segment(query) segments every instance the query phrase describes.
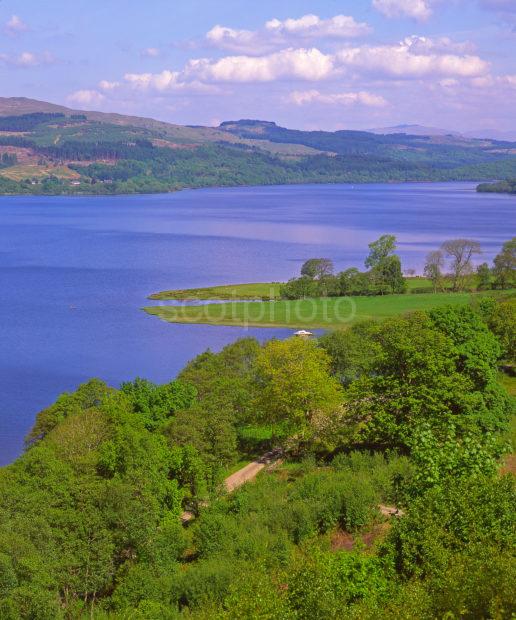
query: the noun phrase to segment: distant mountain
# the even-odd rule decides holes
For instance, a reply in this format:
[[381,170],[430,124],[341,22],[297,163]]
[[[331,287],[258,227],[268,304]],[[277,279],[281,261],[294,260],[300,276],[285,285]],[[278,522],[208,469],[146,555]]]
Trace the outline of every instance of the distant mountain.
[[246,119],[224,122],[219,127],[185,126],[140,117],[101,112],[76,110],[50,103],[23,98],[0,98],[0,194],[47,194],[164,192],[196,187],[302,183],[341,183],[470,180],[477,181],[516,177],[516,144],[498,142],[490,139],[474,140],[456,133],[410,125],[372,132],[343,130],[334,132],[288,129],[269,121]]
[[483,130],[478,130],[465,132],[463,136],[470,138],[487,139],[501,141],[516,142],[516,131],[505,130],[487,129]]
[[369,132],[376,134],[383,135],[402,134],[420,136],[451,136],[460,137],[462,134],[458,132],[450,130],[413,124],[403,124],[392,127],[370,129]]

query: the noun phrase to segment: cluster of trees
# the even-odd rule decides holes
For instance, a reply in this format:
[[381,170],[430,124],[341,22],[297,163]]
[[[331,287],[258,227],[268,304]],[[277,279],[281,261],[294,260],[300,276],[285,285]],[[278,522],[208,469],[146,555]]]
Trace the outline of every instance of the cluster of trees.
[[501,193],[516,194],[516,179],[507,179],[507,180],[494,183],[485,183],[477,185],[477,191],[483,193]]
[[0,131],[27,132],[34,130],[35,128],[43,123],[50,122],[65,118],[65,115],[61,113],[30,113],[28,114],[13,116],[4,116],[0,117]]
[[17,155],[14,153],[3,152],[0,158],[0,168],[4,168],[13,166],[17,164],[18,162]]
[[[474,268],[473,261],[474,256],[482,253],[480,244],[474,240],[466,239],[457,239],[445,241],[439,250],[430,252],[427,256],[424,269],[424,274],[432,283],[435,292],[443,289],[447,282],[451,282],[452,291],[464,290],[472,282],[472,276],[476,271],[476,289],[481,290],[486,290],[494,288],[506,289],[515,287],[516,259],[516,237],[504,243],[500,253],[494,258],[494,265],[491,269],[486,261]],[[448,257],[449,261],[449,273],[446,277],[443,272]]]
[[333,261],[324,258],[310,259],[303,264],[300,277],[292,279],[281,288],[281,297],[288,299],[297,299],[309,297],[321,297],[355,295],[376,295],[390,293],[403,293],[406,289],[406,283],[402,273],[401,262],[398,256],[394,253],[396,249],[396,238],[392,235],[384,235],[369,245],[369,254],[365,261],[366,272],[361,272],[354,267],[334,275]]
[[[516,305],[513,299],[500,303],[488,298],[475,305],[449,308],[362,324],[309,341],[295,338],[261,344],[250,338],[237,341],[217,353],[207,351],[189,363],[176,380],[161,386],[139,378],[115,390],[94,379],[39,413],[23,456],[0,472],[0,616],[6,620],[96,617],[101,618],[280,619],[486,617],[510,619],[514,611],[514,481],[498,474],[499,458],[507,450],[510,398],[497,381],[499,360],[515,361]],[[279,443],[286,447],[287,466],[228,497],[219,491],[222,478],[235,464]],[[382,520],[378,504],[395,504],[404,514],[389,527]],[[185,508],[199,515],[189,528],[182,527],[179,516]]]

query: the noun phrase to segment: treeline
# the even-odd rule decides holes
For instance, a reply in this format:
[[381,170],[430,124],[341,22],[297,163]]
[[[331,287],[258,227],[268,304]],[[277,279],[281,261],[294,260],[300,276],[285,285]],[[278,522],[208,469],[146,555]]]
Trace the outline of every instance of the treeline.
[[[426,258],[424,274],[432,283],[434,291],[443,290],[445,284],[449,281],[452,291],[459,291],[465,289],[473,274],[477,290],[487,290],[496,288],[503,289],[513,288],[516,284],[516,236],[502,245],[501,251],[496,256],[491,267],[485,262],[479,265],[474,270],[473,257],[482,253],[480,244],[474,240],[466,239],[456,239],[443,242],[440,249],[429,253]],[[442,272],[448,257],[450,273],[446,275]]]
[[[280,289],[281,298],[294,299],[340,296],[364,296],[408,292],[407,279],[403,277],[401,261],[394,253],[396,249],[396,238],[392,235],[384,235],[369,245],[369,254],[365,261],[365,266],[368,270],[362,272],[353,267],[334,275],[333,262],[327,258],[315,258],[307,260],[302,266],[300,277],[292,279]],[[495,257],[493,267],[484,262],[475,268],[473,262],[474,257],[482,253],[480,244],[474,240],[464,239],[456,239],[445,241],[439,250],[433,251],[427,255],[424,268],[424,275],[430,281],[434,292],[448,290],[457,291],[470,290],[509,289],[516,286],[516,237],[504,244],[499,254]],[[429,293],[428,287],[411,287],[410,293]]]
[[506,179],[508,180],[491,183],[485,183],[477,185],[477,192],[484,193],[507,193],[512,194],[516,193],[516,179]]
[[[66,181],[9,186],[11,193],[49,193],[51,187],[57,194],[76,193],[100,194],[173,191],[184,187],[196,187],[307,183],[348,183],[469,180],[515,175],[516,157],[486,155],[482,149],[435,145],[416,137],[380,137],[362,132],[327,133],[292,132],[278,128],[268,137],[278,142],[292,138],[294,144],[304,144],[318,148],[327,147],[334,156],[324,153],[300,157],[283,157],[270,154],[249,144],[205,143],[183,148],[170,148],[154,145],[153,138],[165,139],[158,131],[85,121],[80,114],[71,117],[26,115],[30,118],[17,117],[22,124],[35,124],[27,136],[0,136],[0,145],[26,147],[49,162],[68,166],[81,174],[83,183],[77,188]],[[394,148],[401,141],[420,146],[406,149]],[[330,149],[331,140],[343,145],[335,150]]]
[[396,247],[396,238],[392,235],[384,235],[376,241],[368,245],[370,252],[364,264],[370,271],[362,272],[355,268],[348,269],[335,275],[332,260],[323,258],[317,259],[310,259],[303,264],[300,277],[292,279],[280,289],[280,296],[286,299],[297,299],[313,297],[323,297],[357,295],[377,295],[389,293],[403,293],[406,289],[406,282],[402,275],[401,262],[398,256],[394,254]]
[[[208,351],[190,362],[175,381],[159,386],[138,378],[116,390],[94,379],[39,413],[24,455],[0,472],[0,616],[6,620],[75,618],[208,619],[322,620],[343,618],[511,618],[514,613],[515,539],[514,478],[498,474],[500,457],[506,452],[511,404],[497,379],[499,362],[515,362],[516,307],[514,300],[498,303],[487,297],[475,306],[452,307],[378,322],[369,321],[311,342],[296,338],[259,344],[255,339],[242,339],[215,353]],[[220,488],[221,479],[238,463],[281,444],[288,463],[228,497]],[[400,516],[388,524],[378,507],[391,504]],[[186,508],[198,516],[189,527],[182,527],[179,514]]]
[[3,152],[0,158],[0,168],[5,168],[13,166],[17,164],[18,162],[17,156],[15,153],[11,153]]
[[34,130],[37,126],[47,122],[64,119],[65,115],[62,113],[30,113],[28,114],[13,116],[0,116],[0,131],[28,132]]

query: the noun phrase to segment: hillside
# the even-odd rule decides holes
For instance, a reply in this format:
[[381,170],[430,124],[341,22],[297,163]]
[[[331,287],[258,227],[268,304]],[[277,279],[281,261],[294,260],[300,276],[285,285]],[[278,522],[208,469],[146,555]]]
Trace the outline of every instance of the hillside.
[[[440,128],[424,126],[416,124],[403,124],[398,126],[379,128],[374,128],[369,130],[371,133],[384,135],[395,134],[403,134],[425,136],[434,136],[439,135],[443,136],[445,135],[458,137],[462,135],[458,132]],[[475,135],[470,137],[476,137]]]
[[456,135],[410,135],[406,133],[382,134],[360,131],[304,131],[283,128],[270,121],[244,120],[223,122],[218,128],[176,125],[152,119],[109,113],[75,110],[50,103],[23,98],[0,98],[0,194],[101,194],[173,191],[193,187],[252,185],[264,184],[484,180],[516,176],[516,143],[471,139]]

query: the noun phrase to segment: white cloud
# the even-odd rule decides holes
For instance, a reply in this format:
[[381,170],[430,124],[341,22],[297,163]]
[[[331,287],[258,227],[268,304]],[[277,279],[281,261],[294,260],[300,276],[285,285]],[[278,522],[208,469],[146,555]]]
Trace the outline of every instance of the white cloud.
[[29,29],[27,25],[20,17],[16,15],[12,15],[5,25],[5,30],[9,35],[14,36],[28,31]]
[[155,58],[159,56],[161,51],[157,48],[153,47],[149,47],[142,50],[141,55],[143,57]]
[[24,68],[30,68],[53,63],[56,59],[48,52],[44,52],[40,54],[26,51],[16,55],[0,54],[0,63],[7,65]]
[[373,7],[389,18],[396,17],[405,16],[422,21],[426,20],[432,15],[431,0],[373,0]]
[[439,53],[445,53],[450,52],[462,54],[467,53],[471,53],[475,51],[475,45],[468,41],[464,42],[456,42],[448,37],[431,38],[422,36],[413,36],[405,38],[404,43],[411,48],[410,49],[411,53],[420,54],[426,54],[430,52]]
[[356,22],[352,16],[338,15],[328,19],[322,19],[318,16],[313,14],[309,14],[297,19],[287,19],[283,21],[276,19],[271,20],[266,23],[265,27],[267,31],[288,36],[296,36],[313,39],[322,38],[347,38],[361,36],[369,33],[371,29],[366,23],[360,22]]
[[267,82],[284,79],[292,79],[314,81],[325,79],[331,75],[334,70],[332,56],[320,52],[317,48],[305,49],[289,49],[258,57],[246,56],[230,56],[217,60],[203,59],[191,60],[187,65],[184,72],[187,77],[193,76],[201,81],[214,82]]
[[111,91],[116,89],[120,86],[120,82],[116,81],[101,80],[98,84],[98,87],[102,90],[107,91]]
[[496,86],[498,88],[503,87],[516,88],[516,75],[504,75],[498,76],[486,75],[486,76],[475,78],[469,81],[472,86],[479,89],[488,88],[492,88]]
[[466,54],[459,55],[434,51],[429,40],[425,39],[426,54],[421,48],[421,37],[409,37],[395,46],[381,46],[373,47],[367,46],[344,49],[337,53],[336,58],[342,65],[355,70],[385,76],[389,76],[403,79],[420,78],[429,76],[444,77],[476,77],[487,73],[490,65],[477,56]]
[[368,33],[372,30],[366,23],[356,22],[352,16],[338,15],[328,19],[322,19],[316,15],[310,14],[297,19],[287,19],[283,21],[276,19],[269,20],[261,29],[254,31],[239,29],[235,29],[219,25],[214,26],[206,35],[206,41],[212,46],[233,52],[254,55],[262,54],[298,44],[302,44],[319,39],[337,39],[357,37]]
[[275,46],[271,41],[259,36],[256,32],[245,30],[237,30],[227,27],[216,25],[206,34],[206,39],[209,44],[220,49],[223,49],[234,52],[242,52],[260,54],[271,50]]
[[101,104],[105,100],[105,96],[101,93],[95,90],[77,90],[69,95],[67,99],[70,103],[87,106],[96,106]]
[[125,73],[124,78],[125,82],[133,88],[140,91],[154,90],[160,92],[172,91],[205,92],[213,92],[213,87],[202,83],[196,80],[188,81],[184,81],[180,72],[165,70],[160,73]]
[[306,91],[293,91],[288,97],[288,101],[299,106],[316,103],[333,106],[360,104],[369,107],[384,107],[389,104],[382,96],[364,91],[327,94],[323,94],[317,90],[314,89]]

